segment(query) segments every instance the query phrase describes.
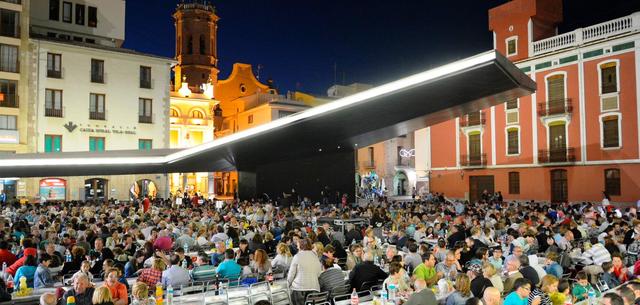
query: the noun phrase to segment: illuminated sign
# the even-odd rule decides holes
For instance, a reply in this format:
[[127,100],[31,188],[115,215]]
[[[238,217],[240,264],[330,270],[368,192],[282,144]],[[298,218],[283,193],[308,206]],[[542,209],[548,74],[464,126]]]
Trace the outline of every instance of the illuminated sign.
[[66,196],[66,180],[54,178],[48,178],[40,180],[40,196],[41,200],[46,201],[61,200],[65,200]]
[[403,148],[399,151],[399,155],[404,158],[416,157],[415,156],[415,149],[412,149],[408,150]]

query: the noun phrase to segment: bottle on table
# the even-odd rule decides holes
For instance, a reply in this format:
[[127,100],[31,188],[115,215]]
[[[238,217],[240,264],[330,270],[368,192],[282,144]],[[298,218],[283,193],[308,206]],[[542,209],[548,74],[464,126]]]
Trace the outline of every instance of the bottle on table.
[[597,304],[596,297],[596,293],[592,286],[591,286],[588,291],[588,304],[591,305],[595,305]]
[[358,305],[359,303],[359,299],[358,292],[357,294],[355,287],[351,295],[351,305]]
[[173,305],[173,301],[174,291],[172,285],[168,285],[167,288],[167,296],[166,294],[167,301],[166,305]]
[[156,296],[155,301],[156,305],[164,305],[163,302],[163,290],[162,285],[159,281],[156,285],[156,289],[155,296]]

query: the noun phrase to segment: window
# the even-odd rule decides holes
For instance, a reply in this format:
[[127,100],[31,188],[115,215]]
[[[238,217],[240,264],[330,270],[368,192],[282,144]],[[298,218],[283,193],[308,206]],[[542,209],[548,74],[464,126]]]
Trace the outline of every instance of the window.
[[615,196],[621,196],[620,169],[607,169],[604,171],[605,179],[605,191],[608,195]]
[[80,4],[76,4],[75,7],[75,23],[78,25],[84,25],[85,23],[85,5]]
[[509,181],[509,194],[520,194],[520,185],[519,172],[509,172],[509,177],[508,175]]
[[191,115],[192,118],[201,119],[205,118],[204,117],[204,115],[202,111],[198,110],[194,110]]
[[95,7],[89,6],[88,9],[88,26],[91,27],[97,27],[97,8]]
[[287,111],[281,110],[279,111],[278,112],[278,118],[281,118],[291,115],[296,113],[292,111]]
[[558,101],[563,101],[565,97],[564,77],[563,73],[558,75],[554,75],[547,78],[547,90],[549,105],[550,108],[553,102]]
[[249,115],[248,118],[248,124],[252,124],[254,120],[253,119],[253,115]]
[[152,140],[150,139],[139,139],[139,150],[151,150],[152,148]]
[[2,99],[0,99],[0,107],[11,107],[15,108],[19,106],[18,100],[17,89],[18,85],[17,81],[11,80],[4,80],[0,79],[0,92],[2,95]]
[[610,93],[614,93],[618,91],[617,86],[617,70],[615,61],[610,63],[607,63],[600,65],[601,73],[601,90],[602,94]]
[[188,40],[187,49],[187,54],[193,54],[193,40],[192,36],[188,36],[187,42]]
[[98,83],[104,83],[104,62],[103,60],[91,59],[91,82]]
[[19,38],[20,36],[20,13],[12,10],[0,9],[0,35],[5,36]]
[[519,154],[519,132],[518,128],[509,128],[507,131],[507,154],[510,155],[515,155]]
[[63,2],[62,17],[62,21],[67,23],[71,23],[72,21],[72,3],[68,2]]
[[179,117],[179,112],[174,108],[170,108],[170,117]]
[[103,137],[90,137],[89,140],[89,150],[92,152],[101,152],[105,151],[105,138]]
[[507,52],[507,56],[517,55],[517,37],[514,37],[512,38],[507,39],[506,44]]
[[151,89],[151,67],[141,66],[140,67],[140,88],[144,88]]
[[402,159],[401,152],[403,148],[402,146],[397,146],[396,157],[397,161],[396,163],[397,166],[401,166],[402,164]]
[[373,166],[375,162],[374,155],[374,147],[368,147],[369,159],[370,164],[368,165]]
[[9,72],[13,72],[17,73],[19,65],[18,62],[18,47],[9,45],[0,44],[0,71]]
[[95,44],[95,39],[87,38],[85,38],[85,42],[88,43]]
[[45,152],[50,153],[61,152],[62,150],[62,136],[60,135],[45,135],[45,143],[44,148]]
[[105,120],[105,95],[103,94],[97,94],[91,93],[90,96],[90,105],[89,109],[90,119],[97,120]]
[[63,117],[62,106],[62,90],[46,89],[45,92],[45,116],[50,117]]
[[47,77],[54,78],[61,78],[61,56],[60,54],[48,53],[47,56]]
[[17,130],[17,116],[9,115],[0,115],[0,130]]
[[204,35],[201,34],[199,38],[199,54],[205,54],[206,52],[205,38]]
[[151,99],[143,98],[139,98],[139,123],[152,123],[152,101]]
[[506,102],[506,109],[509,110],[514,109],[518,109],[518,101],[517,99],[513,99]]
[[619,117],[616,115],[609,115],[611,116],[606,116],[602,118],[602,144],[604,148],[615,148],[620,147],[619,138]]
[[59,21],[60,0],[49,0],[49,20]]

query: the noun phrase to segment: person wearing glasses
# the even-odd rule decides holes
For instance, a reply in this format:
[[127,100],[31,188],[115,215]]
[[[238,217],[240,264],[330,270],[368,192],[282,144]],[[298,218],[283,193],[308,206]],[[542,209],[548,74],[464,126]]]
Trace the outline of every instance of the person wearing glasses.
[[505,298],[503,305],[527,305],[528,301],[528,298],[532,288],[532,284],[528,279],[524,278],[519,278],[515,280],[513,287],[513,291]]

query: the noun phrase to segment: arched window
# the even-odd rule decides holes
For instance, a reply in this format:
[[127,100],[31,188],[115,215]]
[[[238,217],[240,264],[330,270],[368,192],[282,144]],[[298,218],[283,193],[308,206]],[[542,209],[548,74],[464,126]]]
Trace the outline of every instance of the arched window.
[[192,113],[191,117],[194,118],[199,119],[203,119],[204,117],[204,115],[202,111],[198,110],[194,110]]
[[199,54],[206,54],[206,51],[205,38],[203,34],[201,34],[199,40]]
[[193,54],[193,38],[192,36],[188,36],[187,55],[188,54]]
[[170,117],[179,117],[179,112],[174,108],[170,108]]

